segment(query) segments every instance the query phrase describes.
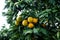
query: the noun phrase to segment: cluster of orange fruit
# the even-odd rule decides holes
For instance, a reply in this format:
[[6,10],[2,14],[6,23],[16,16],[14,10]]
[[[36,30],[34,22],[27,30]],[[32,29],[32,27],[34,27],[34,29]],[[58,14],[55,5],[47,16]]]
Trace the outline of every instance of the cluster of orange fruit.
[[16,18],[15,25],[19,25],[19,24],[21,21],[23,22],[21,23],[23,26],[27,26],[29,28],[33,28],[34,27],[34,23],[35,25],[38,21],[38,19],[37,18],[29,17],[27,19],[23,20],[23,21],[20,19],[23,17],[20,16]]

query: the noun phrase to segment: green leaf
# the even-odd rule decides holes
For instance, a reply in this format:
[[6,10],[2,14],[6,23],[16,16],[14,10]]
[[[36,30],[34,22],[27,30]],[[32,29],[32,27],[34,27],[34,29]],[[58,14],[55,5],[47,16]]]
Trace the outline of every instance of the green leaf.
[[31,0],[25,0],[25,2],[29,3],[33,1]]
[[52,10],[53,13],[57,12],[59,10]]
[[57,37],[59,40],[60,34],[60,32],[57,32]]
[[25,35],[30,34],[34,31],[30,30],[24,30],[23,33]]
[[43,28],[42,27],[40,31],[46,36],[48,36],[49,35],[47,30]]
[[40,33],[39,32],[39,28],[33,28],[33,32],[36,34]]
[[57,17],[55,17],[57,21],[60,21],[60,19]]
[[49,3],[53,5],[55,4],[55,0],[49,0]]

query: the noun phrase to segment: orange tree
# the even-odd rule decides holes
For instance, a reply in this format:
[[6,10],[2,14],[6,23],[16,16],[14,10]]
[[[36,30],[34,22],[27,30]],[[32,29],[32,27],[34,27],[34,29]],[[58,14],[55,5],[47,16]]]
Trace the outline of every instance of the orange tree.
[[[59,25],[60,21],[60,0],[8,0],[4,1],[6,2],[5,10],[7,8],[8,11],[7,12],[3,12],[3,15],[6,16],[7,16],[7,21],[9,25],[10,23],[10,27],[7,34],[9,34],[6,36],[10,39],[8,40],[59,40],[60,39],[59,34],[60,27],[59,29],[60,23]],[[21,15],[20,13],[21,11]]]

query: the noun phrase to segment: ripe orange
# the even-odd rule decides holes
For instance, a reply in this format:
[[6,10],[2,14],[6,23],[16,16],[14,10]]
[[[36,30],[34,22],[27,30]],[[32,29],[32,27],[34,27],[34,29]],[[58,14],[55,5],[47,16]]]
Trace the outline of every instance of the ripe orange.
[[15,25],[19,25],[19,22],[17,21],[15,21]]
[[33,18],[32,17],[28,17],[28,22],[33,22]]
[[33,18],[33,23],[37,23],[38,21],[38,19],[37,18]]
[[33,28],[34,26],[34,24],[33,23],[29,23],[28,26],[28,28]]
[[23,20],[22,23],[23,26],[27,26],[28,24],[27,20]]

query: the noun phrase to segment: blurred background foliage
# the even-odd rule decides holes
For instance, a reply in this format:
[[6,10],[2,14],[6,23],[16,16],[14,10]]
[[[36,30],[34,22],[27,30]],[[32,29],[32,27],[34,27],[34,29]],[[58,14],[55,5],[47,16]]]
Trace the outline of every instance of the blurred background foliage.
[[[0,31],[0,35],[1,37],[0,37],[0,40],[60,40],[60,0],[7,0],[5,1],[6,5],[5,5],[4,9],[7,9],[8,11],[7,12],[3,12],[3,14],[4,16],[7,16],[7,23],[11,25],[9,26],[10,28],[9,29],[6,29],[4,28],[4,25],[1,31]],[[30,15],[32,17],[38,18],[38,23],[36,25],[34,25],[35,27],[31,29],[23,26],[22,26],[22,24],[20,24],[17,26],[15,25],[15,21],[17,16],[20,13],[20,15],[19,16],[22,16],[22,20],[27,19]],[[21,12],[21,13],[20,12]]]

